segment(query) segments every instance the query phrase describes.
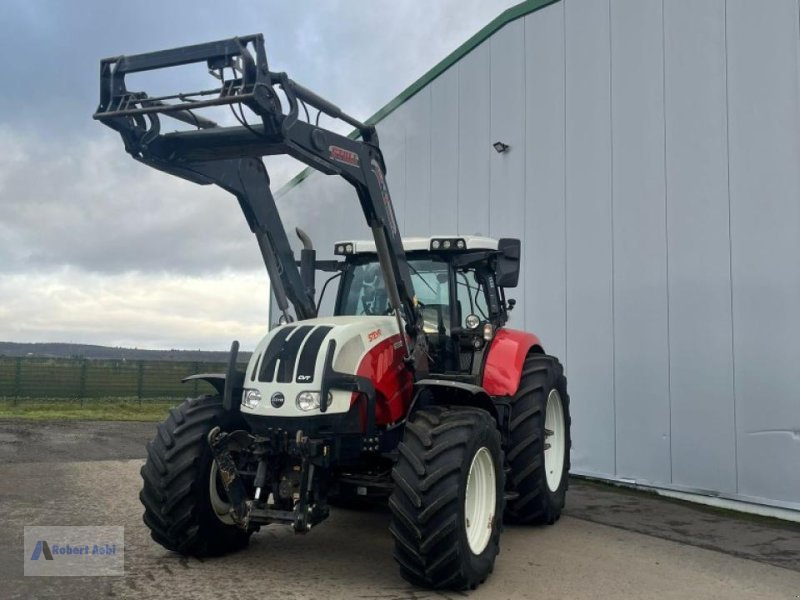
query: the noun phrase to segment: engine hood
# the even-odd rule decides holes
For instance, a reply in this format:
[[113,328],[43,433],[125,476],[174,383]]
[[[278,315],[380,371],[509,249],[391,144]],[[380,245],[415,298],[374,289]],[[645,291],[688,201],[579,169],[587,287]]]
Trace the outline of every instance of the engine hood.
[[[335,342],[333,365],[335,370],[342,373],[356,374],[362,360],[371,349],[394,337],[397,345],[402,344],[394,316],[340,316],[317,318],[279,326],[271,330],[256,347],[247,368],[244,384],[245,390],[258,390],[262,399],[254,409],[242,404],[242,412],[251,415],[282,417],[306,417],[320,414],[320,410],[302,411],[296,405],[296,398],[302,392],[320,392],[325,358],[331,341]],[[350,409],[351,392],[333,389],[331,402],[327,410],[329,414],[344,413]]]

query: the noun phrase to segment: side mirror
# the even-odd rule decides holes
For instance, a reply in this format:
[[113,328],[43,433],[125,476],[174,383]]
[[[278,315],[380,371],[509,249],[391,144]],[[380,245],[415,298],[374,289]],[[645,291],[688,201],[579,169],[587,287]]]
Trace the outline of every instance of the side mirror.
[[519,239],[509,238],[501,238],[498,242],[498,248],[499,254],[496,265],[496,283],[498,287],[508,288],[512,288],[518,285],[520,267],[521,247],[521,243]]

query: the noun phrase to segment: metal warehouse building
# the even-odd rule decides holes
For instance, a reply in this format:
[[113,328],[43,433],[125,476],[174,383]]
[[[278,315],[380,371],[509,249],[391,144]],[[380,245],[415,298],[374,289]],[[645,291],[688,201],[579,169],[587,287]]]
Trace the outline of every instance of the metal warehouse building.
[[[510,326],[537,332],[549,353],[560,356],[566,365],[573,408],[573,473],[698,495],[800,511],[800,13],[797,0],[529,0],[503,13],[374,116],[388,167],[388,180],[404,236],[451,232],[523,239],[523,273]],[[322,255],[332,254],[335,239],[370,237],[351,187],[338,178],[304,172],[283,189],[280,200],[289,221],[308,229]],[[509,145],[507,153],[495,152],[494,141]]]

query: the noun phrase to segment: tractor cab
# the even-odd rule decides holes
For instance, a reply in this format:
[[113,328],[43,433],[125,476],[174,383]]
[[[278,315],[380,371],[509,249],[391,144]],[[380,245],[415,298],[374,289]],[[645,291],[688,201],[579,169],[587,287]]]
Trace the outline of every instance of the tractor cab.
[[[498,329],[506,323],[515,300],[506,300],[505,289],[518,285],[520,242],[515,239],[496,239],[474,236],[403,238],[403,245],[416,294],[415,298],[422,322],[422,331],[427,339],[429,368],[432,373],[470,380],[476,379],[481,368],[484,351]],[[335,316],[366,316],[389,315],[393,312],[373,241],[343,241],[335,244],[335,255],[344,257],[343,271],[335,306]]]

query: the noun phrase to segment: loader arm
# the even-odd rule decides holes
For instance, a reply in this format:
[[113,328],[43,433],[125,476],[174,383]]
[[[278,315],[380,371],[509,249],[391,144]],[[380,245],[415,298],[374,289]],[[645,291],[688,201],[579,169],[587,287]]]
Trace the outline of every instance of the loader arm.
[[[258,242],[279,309],[288,319],[288,303],[293,305],[298,320],[317,316],[312,292],[305,287],[270,187],[270,180],[261,156],[286,154],[327,175],[339,175],[355,188],[365,219],[371,228],[390,298],[400,329],[416,341],[420,327],[413,286],[385,176],[386,168],[374,127],[360,122],[280,72],[271,72],[267,64],[263,36],[259,34],[162,51],[101,60],[100,104],[93,117],[120,133],[127,151],[135,159],[154,168],[202,185],[216,184],[235,196]],[[150,97],[145,92],[129,91],[124,83],[126,74],[163,69],[194,63],[205,63],[220,84],[212,89]],[[356,127],[362,139],[353,140],[300,118],[301,105],[306,115],[308,106]],[[229,105],[241,126],[222,126],[198,114],[202,108]],[[160,116],[170,116],[197,129],[162,134]],[[245,106],[260,122],[249,123],[245,118]],[[286,112],[275,88],[283,90],[288,106]],[[406,356],[411,357],[412,349],[409,344]]]

